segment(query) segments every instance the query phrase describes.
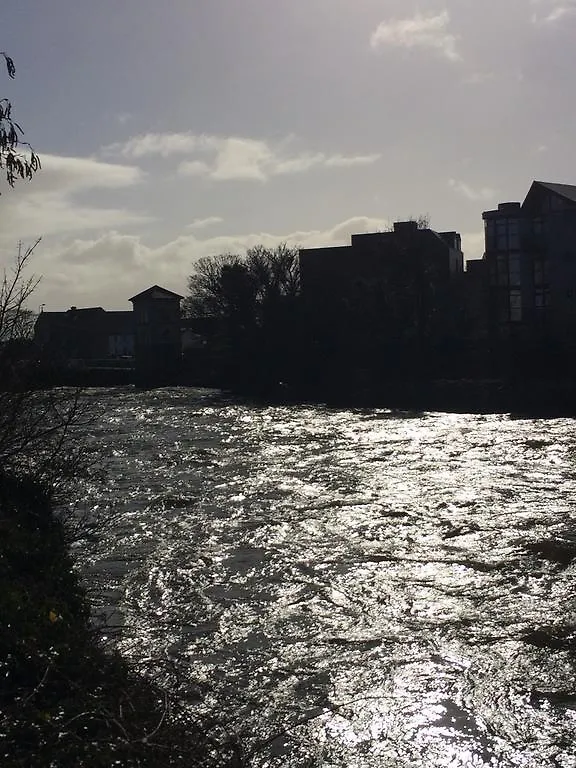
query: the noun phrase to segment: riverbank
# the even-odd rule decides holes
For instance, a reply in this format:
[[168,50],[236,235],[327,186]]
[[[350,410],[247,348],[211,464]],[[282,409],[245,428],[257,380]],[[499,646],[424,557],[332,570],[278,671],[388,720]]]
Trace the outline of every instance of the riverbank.
[[293,405],[304,404],[321,404],[339,408],[388,408],[394,410],[443,412],[480,414],[505,413],[519,416],[542,417],[576,417],[576,383],[570,380],[445,379],[431,380],[397,379],[381,382],[377,385],[363,386],[359,384],[347,385],[337,382],[327,386],[296,388],[281,385],[269,391],[230,387],[226,390],[247,400]]
[[90,623],[90,606],[70,558],[65,526],[54,516],[48,490],[30,481],[0,476],[0,614],[3,626],[0,635],[0,675],[3,681],[0,691],[0,751],[2,766],[44,765],[104,767],[115,766],[239,766],[233,744],[215,740],[204,725],[197,722],[152,682],[134,673],[118,654],[102,648]]
[[518,376],[513,377],[436,379],[407,377],[363,381],[361,377],[331,377],[321,381],[309,380],[291,383],[258,381],[254,379],[240,381],[216,375],[204,376],[200,373],[184,372],[166,379],[143,380],[137,378],[133,369],[117,370],[65,370],[54,373],[49,383],[53,386],[91,387],[132,386],[145,389],[166,386],[198,387],[220,389],[240,397],[265,402],[295,404],[314,403],[346,408],[365,407],[471,413],[508,413],[543,417],[576,416],[576,380],[572,378],[530,378]]

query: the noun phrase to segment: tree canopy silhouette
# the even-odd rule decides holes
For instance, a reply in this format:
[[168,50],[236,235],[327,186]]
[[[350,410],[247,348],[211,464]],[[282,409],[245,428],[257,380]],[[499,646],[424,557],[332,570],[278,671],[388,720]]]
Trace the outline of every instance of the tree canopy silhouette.
[[189,294],[184,305],[184,311],[190,318],[210,318],[212,327],[211,348],[215,356],[215,363],[224,382],[251,388],[268,389],[286,380],[294,364],[300,324],[299,311],[300,287],[298,249],[283,243],[271,249],[261,245],[248,249],[245,255],[225,254],[201,259],[195,265],[195,271],[188,281]]
[[261,326],[272,309],[297,297],[299,293],[298,249],[281,244],[272,249],[261,245],[248,249],[245,255],[225,254],[200,259],[195,265],[195,270],[188,280],[189,295],[185,302],[185,313],[192,317],[213,317]]

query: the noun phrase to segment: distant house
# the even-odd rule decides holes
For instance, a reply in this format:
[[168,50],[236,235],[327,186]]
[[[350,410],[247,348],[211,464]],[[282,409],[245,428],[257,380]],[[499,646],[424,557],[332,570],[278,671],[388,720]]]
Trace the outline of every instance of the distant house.
[[516,336],[531,339],[545,338],[570,342],[576,331],[576,185],[571,185],[534,181],[523,203],[517,202],[500,203],[497,209],[484,212],[485,236],[485,260],[488,276],[488,312],[492,333],[501,338]]
[[455,300],[456,285],[463,269],[463,258],[460,236],[457,232],[436,232],[428,228],[420,228],[415,220],[395,223],[392,231],[352,235],[350,246],[305,249],[300,251],[301,293],[312,331],[322,333],[338,345],[346,335],[350,347],[356,348],[363,342],[385,337],[399,343],[421,341],[437,333],[446,313]]
[[135,348],[134,323],[133,313],[129,311],[106,311],[102,307],[82,308],[72,307],[65,312],[41,312],[37,318],[34,331],[34,339],[37,345],[56,362],[68,364],[90,364],[101,361],[133,357]]
[[182,353],[182,327],[180,309],[181,295],[155,285],[131,298],[133,311],[106,311],[102,307],[82,308],[73,307],[63,312],[41,312],[35,323],[34,342],[55,364],[93,369],[111,366],[135,367],[139,375],[144,378],[172,377],[180,368]]

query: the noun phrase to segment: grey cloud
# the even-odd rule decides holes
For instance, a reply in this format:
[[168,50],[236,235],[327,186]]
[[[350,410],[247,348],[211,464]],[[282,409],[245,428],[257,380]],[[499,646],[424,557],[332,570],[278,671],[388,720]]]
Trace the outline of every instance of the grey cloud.
[[164,158],[174,155],[190,155],[194,158],[181,161],[177,169],[179,176],[204,176],[217,181],[246,180],[263,182],[274,176],[303,173],[315,167],[344,168],[372,164],[380,158],[379,154],[350,155],[302,152],[292,152],[290,146],[293,140],[289,138],[275,144],[265,140],[234,136],[224,137],[193,134],[187,133],[146,134],[132,138],[123,144],[109,148],[126,157],[142,158],[146,156],[159,156]]
[[458,61],[461,57],[457,49],[457,36],[449,31],[450,19],[449,11],[445,10],[436,15],[424,15],[417,13],[412,17],[382,21],[373,33],[370,40],[372,48],[377,49],[383,46],[389,46],[410,49],[417,48],[434,50],[438,52],[451,61]]
[[494,200],[498,194],[497,190],[487,186],[475,187],[465,182],[459,181],[451,178],[448,183],[451,188],[456,192],[469,200],[476,202]]

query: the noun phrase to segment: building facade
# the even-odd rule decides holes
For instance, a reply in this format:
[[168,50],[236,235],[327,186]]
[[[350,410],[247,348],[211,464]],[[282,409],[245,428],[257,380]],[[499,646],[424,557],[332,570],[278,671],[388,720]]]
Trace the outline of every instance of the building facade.
[[182,355],[182,325],[180,309],[181,295],[155,285],[130,299],[133,305],[133,311],[107,311],[100,307],[80,308],[72,307],[64,312],[41,312],[35,322],[34,340],[39,349],[58,366],[94,369],[119,366],[135,368],[142,379],[172,377],[180,370]]
[[576,186],[534,181],[523,203],[517,202],[500,203],[497,209],[484,212],[485,238],[484,258],[488,276],[488,302],[487,311],[491,332],[497,338],[515,337],[533,341],[546,339],[561,343],[570,342],[576,330]]
[[135,340],[135,357],[137,373],[141,377],[170,377],[180,370],[182,355],[181,322],[181,309],[180,304],[183,297],[157,285],[155,285],[129,299],[133,305]]
[[117,360],[134,357],[135,347],[134,320],[132,311],[106,311],[102,307],[84,308],[71,307],[68,311],[60,312],[41,312],[37,318],[34,331],[34,339],[37,345],[49,354],[55,363],[73,365],[92,364],[98,361]]
[[420,228],[416,221],[396,222],[392,231],[352,235],[351,246],[305,249],[300,252],[300,271],[302,296],[312,330],[322,329],[333,337],[340,334],[340,341],[347,333],[350,344],[357,347],[366,341],[379,339],[397,343],[429,340],[439,335],[454,303],[458,279],[464,269],[460,235],[456,232],[436,232],[427,228]]

